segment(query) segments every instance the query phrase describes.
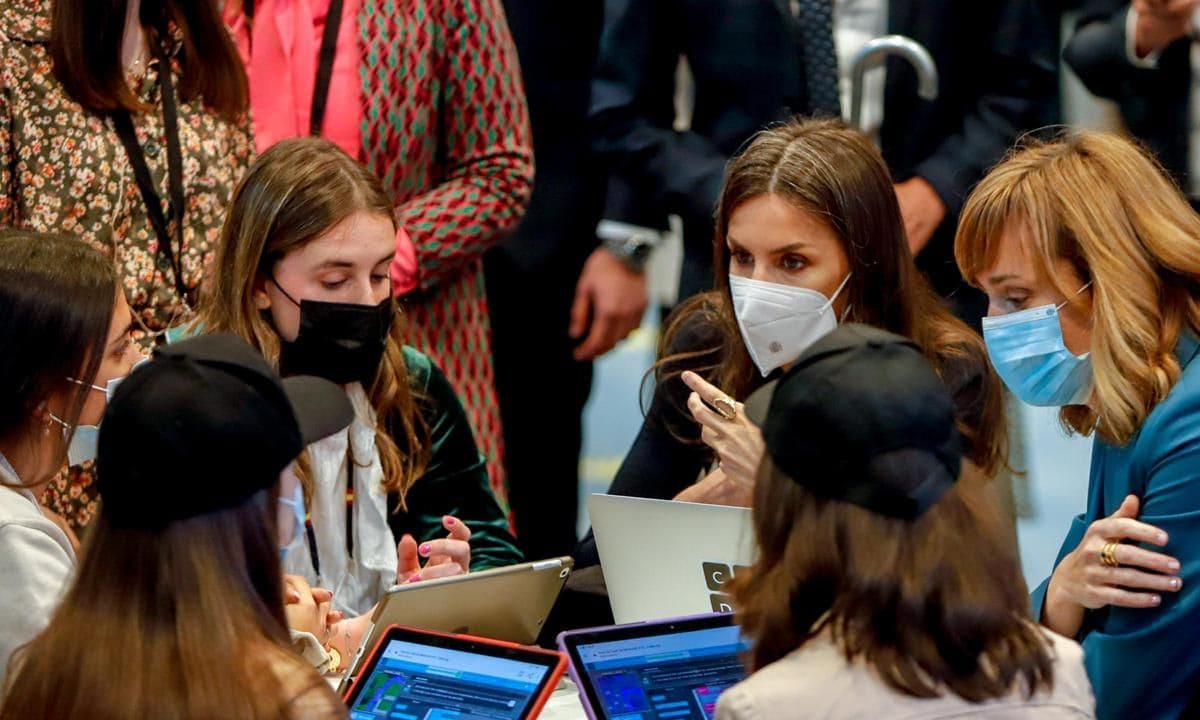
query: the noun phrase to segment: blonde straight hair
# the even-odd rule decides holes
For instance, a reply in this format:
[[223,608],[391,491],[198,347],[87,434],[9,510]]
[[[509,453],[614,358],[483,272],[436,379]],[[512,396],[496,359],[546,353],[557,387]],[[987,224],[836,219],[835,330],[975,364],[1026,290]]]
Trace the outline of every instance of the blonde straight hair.
[[[395,223],[391,200],[376,177],[334,144],[326,140],[308,137],[280,141],[257,159],[234,192],[211,270],[202,295],[198,320],[204,331],[229,331],[246,339],[277,367],[282,342],[268,314],[256,308],[253,293],[281,259],[359,211],[386,216]],[[411,385],[402,350],[405,334],[402,314],[396,313],[379,372],[367,392],[377,417],[376,442],[382,465],[385,491],[399,494],[401,508],[407,491],[424,470],[428,461],[428,429],[416,407],[419,397]],[[311,493],[311,478],[306,454],[300,457],[299,474],[308,498]]]
[[957,262],[964,276],[973,283],[996,262],[1001,238],[1006,231],[1022,230],[1039,274],[1068,298],[1080,289],[1066,285],[1053,271],[1059,259],[1069,262],[1081,278],[1092,283],[1093,299],[1091,353],[1095,382],[1095,407],[1067,406],[1059,414],[1066,428],[1085,434],[1095,431],[1104,441],[1121,446],[1130,440],[1156,405],[1167,396],[1182,372],[1174,350],[1182,332],[1200,333],[1200,218],[1157,163],[1130,141],[1114,135],[1091,132],[1071,132],[1052,142],[1035,142],[1019,148],[989,173],[968,199],[962,211],[955,244]]

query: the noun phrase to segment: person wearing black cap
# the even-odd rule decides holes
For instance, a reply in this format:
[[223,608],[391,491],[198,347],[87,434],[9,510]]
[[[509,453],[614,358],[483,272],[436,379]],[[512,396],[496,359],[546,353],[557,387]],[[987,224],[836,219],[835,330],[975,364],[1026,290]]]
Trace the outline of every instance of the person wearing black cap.
[[965,468],[951,395],[913,342],[878,329],[854,324],[840,327],[815,343],[783,377],[749,397],[744,410],[762,427],[766,450],[755,489],[753,519],[758,559],[731,584],[740,626],[752,643],[750,678],[724,692],[716,710],[719,720],[780,717],[802,707],[806,718],[915,717],[1094,718],[1094,704],[1079,645],[1040,628],[1031,620],[1017,553],[1005,534],[1003,520],[975,473]]
[[350,401],[337,385],[311,376],[279,380],[264,359],[245,342],[230,334],[212,334],[158,349],[155,360],[134,371],[115,391],[102,421],[96,467],[102,505],[82,552],[76,580],[45,631],[14,655],[13,670],[0,718],[89,717],[100,707],[107,718],[340,718],[347,712],[322,678],[290,649],[279,555],[303,529],[303,500],[291,466],[306,445],[345,428],[354,416]]

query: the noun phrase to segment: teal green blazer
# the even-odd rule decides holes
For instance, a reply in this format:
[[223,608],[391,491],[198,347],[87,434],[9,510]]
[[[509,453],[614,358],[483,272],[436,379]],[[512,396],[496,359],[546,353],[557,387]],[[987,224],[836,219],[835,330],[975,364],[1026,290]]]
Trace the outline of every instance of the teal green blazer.
[[[1095,692],[1098,718],[1154,720],[1179,717],[1200,685],[1200,362],[1196,362],[1200,344],[1194,335],[1186,335],[1177,343],[1176,352],[1184,371],[1168,396],[1151,411],[1144,424],[1127,445],[1118,447],[1096,439],[1093,451],[1086,512],[1074,519],[1054,566],[1076,547],[1091,523],[1113,513],[1129,493],[1141,498],[1141,520],[1166,531],[1170,537],[1165,552],[1181,561],[1182,589],[1177,593],[1162,593],[1163,605],[1152,609],[1108,607],[1088,612],[1077,640],[1083,645],[1087,670]],[[1033,607],[1040,616],[1048,579],[1032,594]]]

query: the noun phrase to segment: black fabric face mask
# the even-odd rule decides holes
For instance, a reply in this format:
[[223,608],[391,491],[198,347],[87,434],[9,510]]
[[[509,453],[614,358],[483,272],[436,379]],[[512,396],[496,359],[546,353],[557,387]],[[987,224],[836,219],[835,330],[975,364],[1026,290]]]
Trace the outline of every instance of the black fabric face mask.
[[341,385],[358,381],[368,391],[378,373],[394,318],[394,301],[389,297],[376,306],[304,300],[297,302],[276,283],[282,293],[300,307],[300,327],[295,341],[282,343],[279,363],[281,376],[308,375],[320,377]]

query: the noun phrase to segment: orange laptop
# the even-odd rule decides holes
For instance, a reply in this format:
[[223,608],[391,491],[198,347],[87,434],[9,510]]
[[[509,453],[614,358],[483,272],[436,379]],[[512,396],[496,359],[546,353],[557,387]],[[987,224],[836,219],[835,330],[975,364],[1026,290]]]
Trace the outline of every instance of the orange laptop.
[[560,653],[477,637],[432,632],[393,625],[384,633],[344,698],[352,720],[528,720],[536,717],[566,669],[566,657]]

